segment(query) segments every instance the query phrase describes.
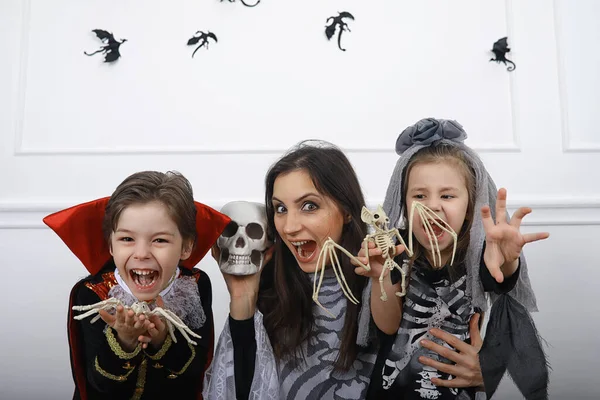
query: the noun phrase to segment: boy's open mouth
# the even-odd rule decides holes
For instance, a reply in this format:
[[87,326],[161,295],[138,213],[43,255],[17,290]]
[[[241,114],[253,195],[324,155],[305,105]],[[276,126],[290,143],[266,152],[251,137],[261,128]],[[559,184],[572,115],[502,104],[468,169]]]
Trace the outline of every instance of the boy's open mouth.
[[152,287],[158,280],[159,276],[159,272],[157,271],[145,269],[133,269],[129,271],[129,272],[132,279],[135,284],[141,289],[147,289]]
[[299,261],[303,262],[307,262],[311,260],[314,256],[316,252],[317,244],[314,240],[306,240],[304,241],[299,241],[291,242],[292,245],[295,246],[296,252],[297,257]]

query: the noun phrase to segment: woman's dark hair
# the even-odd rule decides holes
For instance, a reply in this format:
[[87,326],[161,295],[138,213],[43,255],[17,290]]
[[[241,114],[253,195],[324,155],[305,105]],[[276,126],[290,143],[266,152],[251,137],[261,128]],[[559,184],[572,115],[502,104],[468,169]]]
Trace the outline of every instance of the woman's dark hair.
[[[264,316],[264,323],[277,359],[289,356],[301,357],[300,346],[305,340],[309,340],[311,331],[314,324],[312,293],[312,283],[306,273],[302,271],[292,253],[283,241],[275,227],[274,216],[275,212],[272,200],[275,180],[282,174],[302,170],[309,174],[316,189],[335,203],[342,214],[352,216],[344,225],[339,245],[356,255],[367,232],[365,223],[361,221],[361,210],[365,202],[356,174],[350,162],[340,149],[331,144],[324,142],[305,141],[301,143],[272,165],[267,174],[265,199],[268,225],[271,234],[274,238],[275,251],[272,261],[267,265],[262,273],[258,307]],[[346,310],[341,344],[335,367],[347,371],[352,365],[358,353],[356,342],[359,307],[348,301]],[[356,275],[348,257],[340,257],[342,269],[350,288],[354,294],[360,296],[367,282],[367,278]]]

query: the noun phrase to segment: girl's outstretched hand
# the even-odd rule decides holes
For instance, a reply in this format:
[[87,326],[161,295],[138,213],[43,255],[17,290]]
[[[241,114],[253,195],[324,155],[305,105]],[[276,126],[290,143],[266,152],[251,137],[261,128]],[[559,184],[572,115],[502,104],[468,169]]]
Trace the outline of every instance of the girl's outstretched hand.
[[520,254],[525,244],[544,239],[549,238],[549,233],[545,232],[522,234],[520,228],[523,218],[533,210],[527,207],[522,207],[517,210],[509,222],[507,222],[506,204],[507,194],[506,189],[502,188],[498,190],[496,205],[496,221],[492,218],[489,206],[482,207],[481,212],[483,224],[486,235],[486,246],[484,256],[484,261],[491,274],[498,283],[503,282],[505,277],[510,277],[516,271]]

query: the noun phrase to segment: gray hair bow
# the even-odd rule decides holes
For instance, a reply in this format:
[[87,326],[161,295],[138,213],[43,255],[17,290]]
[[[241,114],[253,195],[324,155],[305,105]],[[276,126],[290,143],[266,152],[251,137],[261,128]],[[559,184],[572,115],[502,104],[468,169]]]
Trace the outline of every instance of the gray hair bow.
[[460,144],[468,137],[461,124],[453,120],[449,120],[430,118],[425,118],[410,126],[403,131],[397,139],[395,148],[398,155],[400,155],[406,150],[415,144],[425,146],[429,145],[438,140],[445,139],[451,140]]

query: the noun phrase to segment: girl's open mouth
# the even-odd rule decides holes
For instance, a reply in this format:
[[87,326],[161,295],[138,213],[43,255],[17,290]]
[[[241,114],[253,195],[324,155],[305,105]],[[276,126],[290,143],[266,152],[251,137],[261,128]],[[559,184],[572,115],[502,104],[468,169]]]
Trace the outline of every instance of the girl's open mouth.
[[[429,220],[429,226],[430,226],[434,236],[438,239],[439,239],[444,235],[445,231],[432,220]],[[431,236],[431,233],[429,229],[428,230],[424,224],[423,223],[422,228],[427,235],[427,236]],[[443,226],[446,225],[440,220],[436,220],[437,223]]]

